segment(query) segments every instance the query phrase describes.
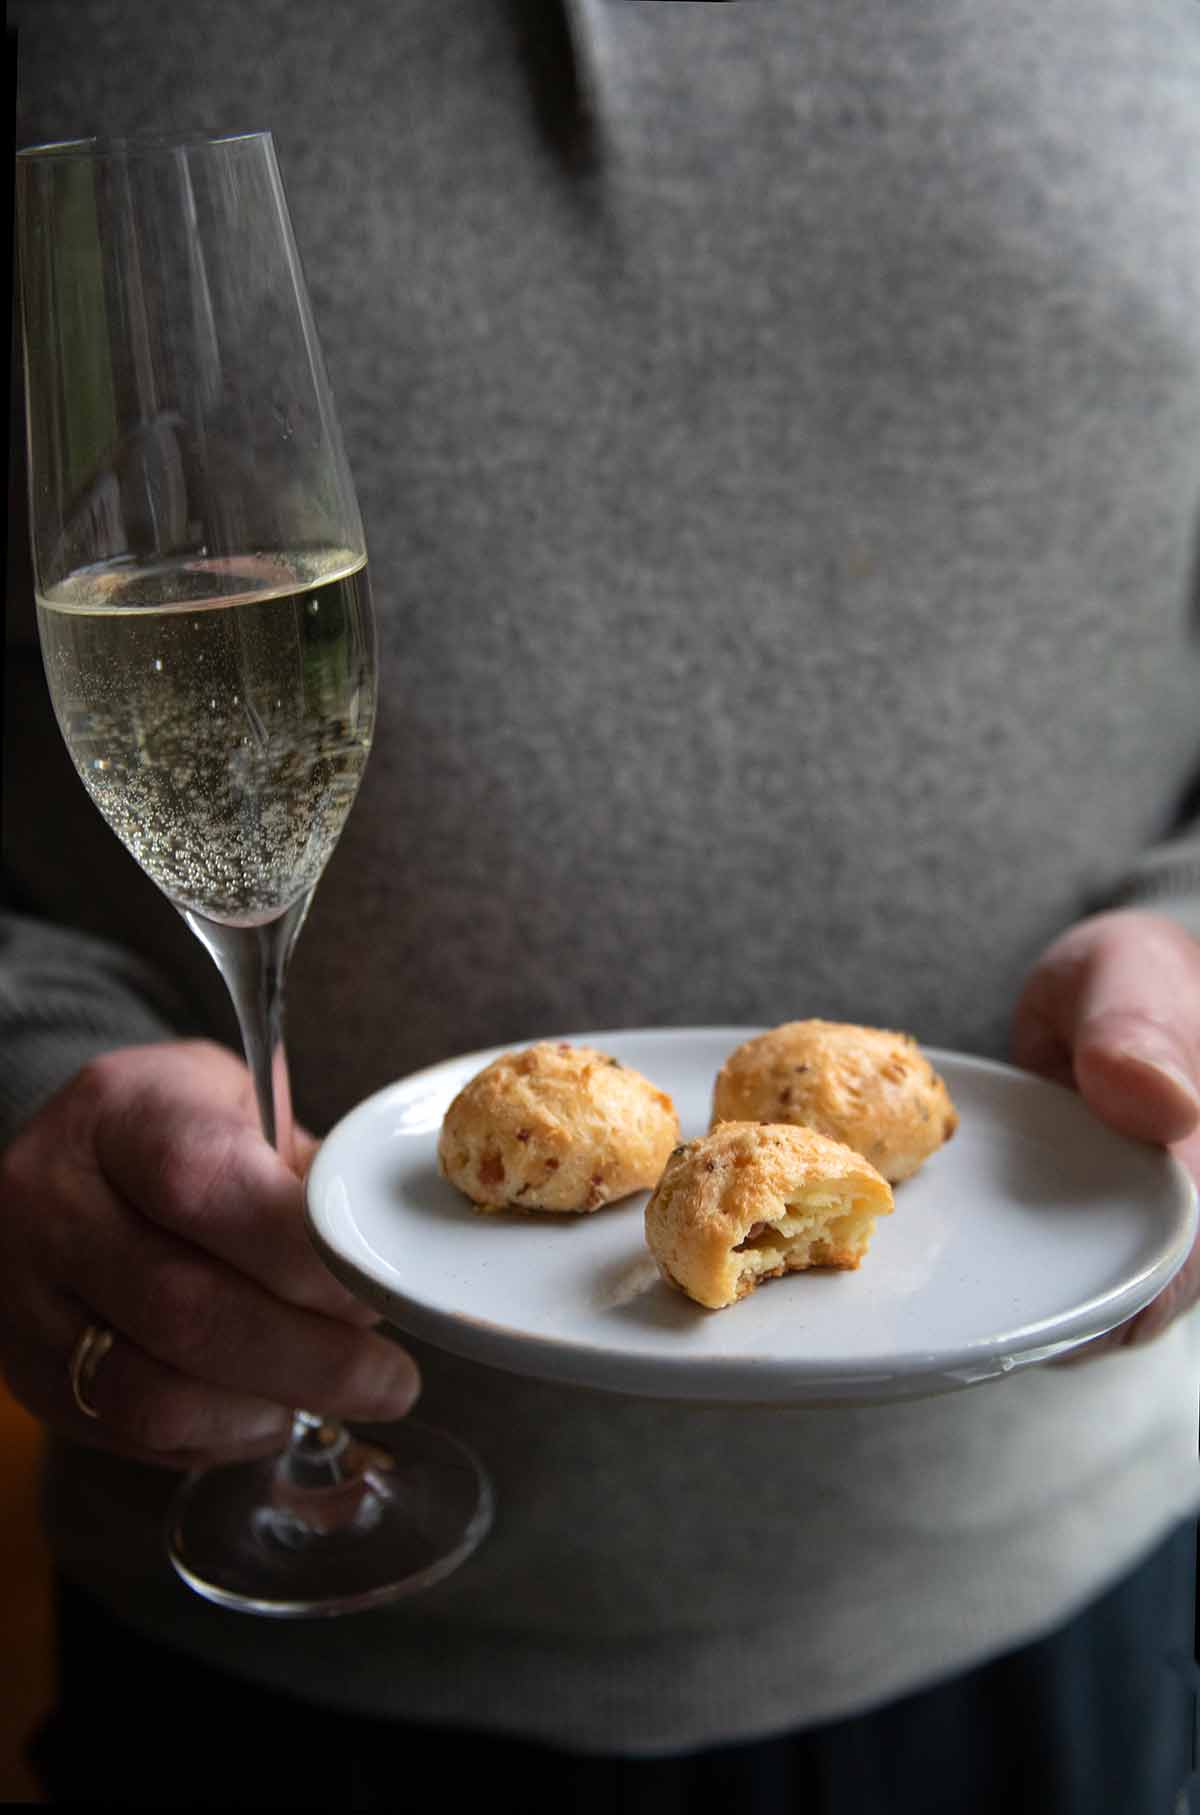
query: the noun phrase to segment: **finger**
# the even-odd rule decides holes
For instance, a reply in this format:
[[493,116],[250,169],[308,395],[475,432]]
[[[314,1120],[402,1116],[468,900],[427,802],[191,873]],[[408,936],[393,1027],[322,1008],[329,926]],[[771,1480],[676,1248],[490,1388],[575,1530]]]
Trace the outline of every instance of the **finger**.
[[1184,932],[1153,915],[1115,914],[1073,928],[1042,960],[1019,1004],[1014,1033],[1014,1054],[1019,1062],[1052,1077],[1065,1069],[1095,1112],[1120,1131],[1137,1138],[1166,1144],[1182,1140],[1200,1124],[1200,950]]
[[89,1385],[87,1398],[98,1416],[90,1421],[73,1409],[89,1440],[102,1432],[107,1443],[117,1443],[124,1452],[158,1458],[175,1466],[192,1466],[196,1457],[219,1457],[224,1459],[270,1452],[284,1447],[292,1416],[284,1406],[261,1397],[196,1380],[157,1359],[124,1332],[118,1333]]
[[417,1396],[420,1380],[414,1363],[396,1343],[313,1310],[286,1303],[224,1261],[151,1224],[125,1204],[111,1197],[101,1218],[93,1214],[77,1238],[79,1267],[74,1277],[86,1282],[87,1298],[98,1317],[123,1333],[163,1364],[205,1384],[251,1394],[284,1406],[302,1404],[320,1412],[365,1419],[403,1417]]
[[101,1119],[96,1130],[96,1151],[104,1176],[118,1195],[158,1226],[203,1249],[259,1283],[281,1300],[366,1328],[378,1321],[377,1314],[358,1300],[326,1269],[306,1233],[302,1185],[255,1128],[215,1109],[206,1098],[201,1106],[181,1107],[172,1082],[169,1090],[151,1078],[115,1113]]
[[1074,1004],[1073,1064],[1079,1089],[1099,1115],[1129,1135],[1162,1143],[1179,1142],[1192,1133],[1200,1119],[1200,1102],[1195,1081],[1200,1072],[1197,1032],[1200,1027],[1200,961],[1187,935],[1140,923],[1135,936],[1114,925],[1098,943]]
[[1076,1047],[1074,1064],[1076,1081],[1081,1094],[1100,1117],[1117,1130],[1137,1139],[1163,1144],[1174,1143],[1192,1132],[1200,1118],[1200,1099],[1186,1071],[1162,1049],[1153,1053],[1143,1049],[1140,1024],[1134,1028],[1115,1015],[1102,1025],[1082,1028]]
[[96,1056],[83,1070],[94,1081],[101,1101],[118,1089],[122,1096],[157,1087],[168,1089],[175,1100],[202,1109],[223,1109],[248,1127],[258,1129],[260,1124],[253,1082],[245,1062],[216,1041],[199,1039],[124,1048]]
[[313,1135],[306,1129],[297,1123],[293,1131],[294,1162],[296,1171],[302,1180],[306,1178],[321,1144],[318,1138]]
[[113,1332],[113,1341],[83,1386],[85,1401],[97,1415],[88,1417],[74,1396],[72,1369],[76,1345],[95,1313],[73,1300],[59,1295],[34,1305],[5,1373],[12,1392],[39,1419],[73,1440],[161,1466],[187,1468],[208,1461],[268,1455],[282,1447],[292,1418],[285,1408],[252,1395],[203,1385],[156,1361],[123,1333]]

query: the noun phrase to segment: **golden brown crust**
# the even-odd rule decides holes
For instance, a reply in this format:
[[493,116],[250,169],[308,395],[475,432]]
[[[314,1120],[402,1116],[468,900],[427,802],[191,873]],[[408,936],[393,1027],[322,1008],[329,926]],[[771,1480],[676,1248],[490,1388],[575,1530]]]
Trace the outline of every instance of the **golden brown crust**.
[[546,1041],[493,1060],[463,1087],[445,1114],[438,1144],[439,1170],[482,1210],[589,1211],[655,1184],[680,1131],[672,1099],[635,1070],[591,1047]]
[[670,1156],[645,1212],[646,1239],[665,1277],[701,1305],[719,1309],[752,1291],[763,1278],[814,1267],[857,1268],[867,1248],[877,1217],[893,1210],[892,1194],[885,1180],[857,1152],[812,1130],[792,1125],[728,1121],[704,1136],[677,1147]]
[[745,1042],[726,1058],[713,1089],[712,1126],[725,1120],[800,1124],[844,1143],[863,1155],[894,1185],[909,1176],[954,1133],[959,1121],[946,1087],[909,1034],[820,1020],[787,1023]]

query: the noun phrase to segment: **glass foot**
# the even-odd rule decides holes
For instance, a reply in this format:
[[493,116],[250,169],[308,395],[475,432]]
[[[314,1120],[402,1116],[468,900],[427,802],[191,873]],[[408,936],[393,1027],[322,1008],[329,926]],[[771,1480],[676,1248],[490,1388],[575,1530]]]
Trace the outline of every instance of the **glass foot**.
[[453,1571],[479,1545],[492,1523],[493,1498],[483,1466],[467,1447],[445,1433],[408,1420],[385,1426],[328,1427],[321,1463],[296,1465],[292,1455],[215,1467],[187,1476],[171,1505],[167,1534],[168,1553],[177,1572],[194,1591],[219,1605],[270,1617],[323,1617],[375,1608],[427,1587]]

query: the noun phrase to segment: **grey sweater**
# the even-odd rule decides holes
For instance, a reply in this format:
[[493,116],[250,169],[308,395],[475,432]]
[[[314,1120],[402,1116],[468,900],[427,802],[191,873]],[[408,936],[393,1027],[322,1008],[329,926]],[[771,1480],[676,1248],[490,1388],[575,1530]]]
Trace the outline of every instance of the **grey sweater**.
[[[1094,905],[1150,896],[1187,921],[1200,877],[1183,818],[1200,742],[1193,574],[1200,479],[1200,9],[1193,0],[1022,0],[999,9],[932,0],[723,5],[405,0],[161,7],[148,0],[11,0],[22,47],[22,139],[158,125],[274,129],[366,520],[383,649],[382,721],[367,780],[302,937],[293,972],[290,1043],[298,1111],[318,1130],[389,1078],[459,1050],[588,1026],[772,1022],[810,1013],[905,1027],[941,1045],[1002,1054],[1015,990],[1046,939]],[[834,1412],[720,1411],[582,1393],[492,1372],[420,1347],[427,1415],[473,1440],[498,1483],[497,1530],[455,1578],[395,1611],[285,1633],[190,1598],[159,1559],[164,1480],[94,1453],[57,1453],[48,1505],[61,1562],[131,1618],[183,1646],[316,1699],[539,1735],[564,1744],[649,1751],[763,1732],[864,1707],[1045,1630],[1109,1581],[1200,1499],[1195,1443],[1199,1335],[1194,1316],[1149,1350],[908,1405]],[[27,576],[10,581],[5,827],[10,913],[0,924],[0,1108],[10,1128],[94,1050],[187,1028],[234,1032],[208,959],[103,827],[61,752],[39,675]]]

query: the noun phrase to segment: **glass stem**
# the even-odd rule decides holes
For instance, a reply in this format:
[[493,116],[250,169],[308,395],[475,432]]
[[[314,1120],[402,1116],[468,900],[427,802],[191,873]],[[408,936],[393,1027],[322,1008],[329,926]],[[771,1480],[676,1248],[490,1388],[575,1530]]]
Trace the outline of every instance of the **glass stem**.
[[[293,1120],[284,1039],[285,980],[290,957],[311,900],[311,891],[275,920],[258,926],[228,926],[185,909],[183,917],[213,958],[225,982],[236,1013],[246,1059],[254,1084],[261,1123],[266,1138],[291,1168],[295,1163]],[[280,1463],[280,1485],[295,1491],[335,1486],[345,1478],[341,1460],[350,1436],[338,1422],[304,1410],[295,1410],[287,1452]]]
[[214,960],[224,980],[237,1016],[246,1060],[252,1076],[264,1135],[289,1166],[294,1166],[294,1137],[284,1038],[285,979],[289,960],[311,898],[307,894],[272,922],[255,926],[228,926],[186,909],[184,918]]

